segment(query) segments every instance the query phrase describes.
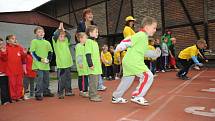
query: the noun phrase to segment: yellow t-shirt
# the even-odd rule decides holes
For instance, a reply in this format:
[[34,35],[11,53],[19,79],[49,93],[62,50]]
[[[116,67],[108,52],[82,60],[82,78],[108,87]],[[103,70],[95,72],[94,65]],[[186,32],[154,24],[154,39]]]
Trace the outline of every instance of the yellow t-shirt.
[[192,56],[197,56],[199,52],[199,48],[198,50],[197,45],[193,45],[193,46],[188,47],[183,50],[180,52],[178,57],[181,59],[187,59],[188,60],[192,58]]
[[131,27],[127,26],[126,25],[123,31],[123,34],[124,38],[134,35],[135,33]]
[[[156,50],[154,46],[150,45],[148,45],[148,50]],[[144,57],[144,60],[156,60],[149,57]]]
[[120,51],[116,52],[114,54],[114,64],[116,65],[120,65],[121,63],[120,55]]
[[101,54],[103,61],[105,61],[104,65],[105,63],[105,66],[111,66],[112,64],[112,56],[110,52],[105,52],[107,53],[102,52]]
[[125,56],[127,51],[122,51],[121,54],[121,60],[123,60],[124,56]]

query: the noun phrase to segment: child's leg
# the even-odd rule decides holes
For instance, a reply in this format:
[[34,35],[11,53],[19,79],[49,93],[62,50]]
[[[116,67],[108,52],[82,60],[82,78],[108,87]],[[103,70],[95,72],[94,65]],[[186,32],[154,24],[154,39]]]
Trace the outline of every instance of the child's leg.
[[28,89],[29,85],[29,83],[30,81],[28,77],[25,76],[23,80],[24,88],[24,90],[25,94]]
[[9,78],[9,86],[10,98],[13,100],[17,100],[18,98],[17,99],[16,86],[16,76],[12,75],[10,75]]
[[78,76],[78,83],[79,91],[83,91],[83,85],[82,87],[83,81],[84,76]]
[[[88,92],[88,87],[89,85],[88,81],[89,83],[89,78],[86,74],[86,76],[84,76],[84,85],[83,92]],[[98,76],[102,79],[101,75]]]
[[146,72],[142,73],[144,74],[137,75],[139,78],[139,84],[136,88],[136,89],[132,94],[132,96],[142,97],[146,95],[147,92],[151,86],[153,82],[153,77],[154,79],[152,72],[150,71]]
[[64,79],[65,75],[65,69],[58,69],[57,73],[58,75],[58,94],[59,96],[63,96],[65,87],[65,77]]
[[97,88],[99,77],[99,75],[89,75],[89,94],[90,98],[96,97],[97,95]]
[[104,80],[103,80],[101,75],[99,75],[98,80],[98,87],[96,88],[102,88]]
[[122,97],[127,90],[131,85],[133,82],[135,78],[135,76],[123,76],[120,83],[117,88],[113,93],[113,97],[118,98]]
[[50,81],[49,75],[49,71],[43,71],[44,74],[43,79],[43,85],[44,89],[43,87],[43,93],[44,95],[48,95],[48,97],[51,93],[50,89],[49,88],[49,79]]
[[65,83],[65,91],[68,92],[72,92],[71,81],[72,77],[71,79],[71,74],[70,70],[72,70],[70,68],[66,68],[65,71],[65,77],[64,75]]
[[9,89],[8,82],[8,77],[6,76],[0,76],[0,86],[1,92],[0,90],[1,94],[1,104],[3,104],[7,102],[8,102],[12,101],[10,99]]
[[30,83],[30,96],[33,96],[34,94],[34,84],[35,78],[31,77],[33,78],[29,78],[30,80],[29,79]]
[[36,83],[36,88],[35,97],[41,97],[43,93],[43,78],[44,74],[42,70],[37,70],[37,74]]
[[17,91],[16,89],[17,97],[17,99],[19,99],[23,98],[24,95],[23,90],[23,75],[17,75],[16,82],[16,87]]
[[179,76],[186,76],[189,70],[189,69],[192,65],[192,61],[190,61],[192,60],[188,61],[184,59],[179,59],[179,61],[183,67],[178,73]]

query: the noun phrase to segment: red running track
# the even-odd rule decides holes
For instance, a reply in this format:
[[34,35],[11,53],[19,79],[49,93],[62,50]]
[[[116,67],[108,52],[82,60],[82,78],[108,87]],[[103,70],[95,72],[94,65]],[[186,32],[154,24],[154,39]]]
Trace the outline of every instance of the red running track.
[[[0,121],[215,121],[215,69],[206,69],[199,71],[191,71],[189,75],[192,79],[188,81],[184,81],[180,80],[175,76],[176,72],[159,73],[155,79],[153,85],[148,93],[146,97],[150,102],[150,106],[141,106],[130,102],[126,104],[111,104],[111,96],[113,91],[116,87],[120,81],[106,81],[105,84],[108,88],[108,90],[104,92],[100,92],[103,98],[103,102],[96,103],[94,102],[90,102],[88,99],[80,97],[76,88],[75,90],[76,96],[72,97],[66,97],[62,100],[57,99],[57,97],[51,98],[46,98],[42,101],[35,101],[34,99],[15,103],[4,106],[0,106]],[[132,91],[138,83],[136,81],[125,95],[125,98],[129,99]],[[200,109],[196,109],[199,107],[205,107],[205,109]],[[200,90],[205,89],[205,92]],[[189,111],[185,112],[185,109]],[[209,87],[211,89],[208,91]]]

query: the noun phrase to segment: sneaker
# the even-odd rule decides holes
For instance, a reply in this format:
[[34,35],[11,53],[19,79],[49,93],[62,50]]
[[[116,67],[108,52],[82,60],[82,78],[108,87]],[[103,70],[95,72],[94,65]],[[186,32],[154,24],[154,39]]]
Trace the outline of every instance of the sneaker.
[[152,76],[156,77],[159,75],[155,74]]
[[3,103],[3,105],[7,105],[11,103],[10,102],[7,102]]
[[30,99],[30,97],[26,95],[24,95],[24,99],[26,100]]
[[160,71],[164,73],[166,71],[162,70]]
[[101,102],[102,100],[100,96],[93,96],[95,97],[90,97],[90,101],[97,102]]
[[197,70],[200,70],[200,68],[201,67],[197,66],[192,67]]
[[108,88],[107,87],[103,85],[96,90],[100,91],[104,91]]
[[38,101],[42,101],[43,99],[43,97],[41,96],[35,96],[35,99]]
[[181,74],[180,76],[177,72],[176,76],[179,78],[181,78]]
[[186,76],[181,76],[181,79],[184,80],[190,80],[190,78]]
[[123,104],[128,102],[128,100],[121,97],[119,98],[112,97],[112,103],[116,104],[119,103],[123,103]]
[[75,94],[71,92],[67,92],[66,91],[65,96],[75,96]]
[[132,96],[131,101],[133,102],[144,106],[148,106],[149,105],[148,101],[147,103],[143,97]]
[[115,80],[119,80],[120,78],[119,77],[115,77]]
[[89,97],[89,93],[87,92],[80,92],[80,94],[79,95],[85,98],[88,98]]
[[[149,101],[148,101],[143,97],[145,103],[149,103]],[[135,96],[132,96],[132,98],[135,98]]]
[[46,94],[43,94],[44,97],[54,97],[54,94],[50,92]]
[[64,96],[62,95],[58,95],[58,99],[64,99]]

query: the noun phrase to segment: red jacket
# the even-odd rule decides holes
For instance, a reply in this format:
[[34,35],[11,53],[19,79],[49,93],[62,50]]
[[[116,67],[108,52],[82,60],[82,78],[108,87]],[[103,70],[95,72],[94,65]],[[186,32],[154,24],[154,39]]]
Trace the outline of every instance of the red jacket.
[[7,53],[5,52],[0,51],[0,73],[2,73],[6,74],[7,60]]
[[22,74],[23,76],[23,64],[25,63],[25,59],[27,54],[25,54],[23,48],[20,46],[18,45],[8,44],[6,45],[7,55],[7,74],[10,75],[17,75]]
[[36,72],[33,70],[32,69],[33,58],[32,57],[30,54],[27,54],[26,61],[26,69],[27,73],[26,76],[29,77],[34,77],[35,79],[36,75]]

